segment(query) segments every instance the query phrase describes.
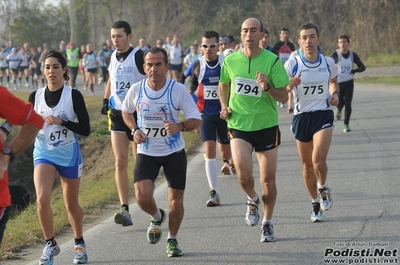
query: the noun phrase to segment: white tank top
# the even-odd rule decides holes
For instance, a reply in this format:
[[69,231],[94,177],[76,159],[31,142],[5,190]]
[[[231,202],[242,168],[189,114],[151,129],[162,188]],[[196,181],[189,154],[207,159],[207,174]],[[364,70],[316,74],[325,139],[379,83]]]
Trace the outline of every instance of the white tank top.
[[222,68],[222,66],[225,56],[220,54],[218,56],[218,63],[214,66],[212,67],[208,66],[208,65],[204,57],[205,56],[201,56],[199,60],[200,65],[200,69],[198,77],[198,82],[200,83],[202,80],[204,76],[205,70],[206,72],[206,67],[212,69],[218,66],[219,64]]
[[330,79],[338,75],[332,58],[323,56],[320,53],[317,62],[311,63],[306,60],[303,53],[290,60],[284,65],[289,75],[298,77],[300,73],[301,84],[293,89],[292,92],[294,96],[294,115],[306,112],[311,112],[321,110],[326,110],[331,109],[329,102],[330,93],[329,89]]
[[4,52],[0,52],[1,63],[1,67],[4,68],[8,67],[7,54]]
[[17,69],[19,65],[21,58],[21,57],[18,53],[16,54],[9,54],[7,57],[8,62],[9,60],[9,65],[11,69]]
[[23,67],[28,67],[29,61],[28,63],[29,55],[25,53],[23,54],[21,54],[22,61],[21,62],[20,66]]
[[135,55],[139,48],[134,48],[128,56],[123,62],[119,62],[116,57],[116,49],[111,56],[110,64],[108,68],[110,75],[111,94],[109,100],[109,108],[116,110],[122,110],[122,103],[129,89],[133,84],[138,82],[146,78],[146,75],[142,75],[137,68],[135,59]]
[[86,53],[84,56],[84,60],[85,68],[88,69],[96,69],[98,67],[97,62],[97,56],[95,52],[93,52],[90,54]]
[[[179,94],[173,94],[174,85],[181,85],[168,77],[166,80],[166,85],[161,90],[157,91],[151,90],[148,86],[146,80],[141,81],[139,94],[136,106],[138,117],[137,125],[147,136],[146,142],[138,145],[138,153],[144,153],[151,156],[162,156],[171,154],[184,148],[185,146],[184,140],[180,132],[168,136],[164,126],[164,120],[169,120],[176,123],[179,122],[180,109],[174,106],[174,98],[179,97]],[[179,89],[177,89],[176,93],[181,93]]]
[[337,65],[338,73],[338,83],[340,83],[352,80],[353,79],[353,75],[351,73],[351,69],[352,71],[354,61],[353,57],[353,53],[350,49],[349,52],[349,56],[346,60],[342,55],[342,54],[338,48],[336,51],[336,52],[338,56],[338,61]]
[[178,47],[171,46],[169,47],[170,55],[170,63],[176,65],[178,65],[182,63],[182,50],[180,45],[178,45]]
[[[58,165],[65,166],[70,166],[82,163],[82,158],[76,134],[69,130],[65,127],[57,124],[49,125],[45,123],[42,129],[38,133],[35,140],[34,159],[42,158],[50,161]],[[35,96],[35,103],[34,108],[36,112],[44,118],[50,115],[62,118],[62,117],[66,117],[71,121],[76,121],[76,115],[73,108],[72,95],[72,90],[70,87],[64,86],[60,100],[55,107],[51,108],[46,104],[45,95],[45,88],[38,89]]]

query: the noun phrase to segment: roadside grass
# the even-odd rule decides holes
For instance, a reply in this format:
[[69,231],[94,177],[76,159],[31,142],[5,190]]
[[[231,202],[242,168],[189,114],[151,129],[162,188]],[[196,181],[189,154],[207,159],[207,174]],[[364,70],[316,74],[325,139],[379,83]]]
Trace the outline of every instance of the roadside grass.
[[[394,53],[392,54],[374,54],[367,57],[366,59],[362,59],[367,68],[369,67],[392,66],[400,66],[400,53]],[[400,76],[368,76],[366,77],[358,77],[354,79],[355,82],[360,83],[379,84],[396,85],[400,84]]]
[[[107,128],[107,118],[99,113],[100,111],[102,102],[101,97],[93,97],[85,96],[86,105],[90,116],[92,134],[88,137],[80,137],[81,150],[84,158],[84,165],[83,174],[81,180],[79,200],[84,213],[84,223],[88,223],[92,222],[102,213],[102,209],[109,205],[119,205],[118,195],[114,179],[114,160],[111,145],[109,132]],[[2,258],[6,259],[19,258],[14,253],[24,247],[43,242],[43,236],[37,214],[36,207],[36,203],[32,203],[24,210],[18,214],[13,214],[7,225],[1,248],[2,252],[1,254]],[[55,235],[58,235],[70,228],[68,217],[64,205],[61,188],[58,180],[53,190],[52,201],[51,203],[53,210]],[[193,132],[183,132],[186,144],[186,151],[188,155],[200,144],[199,136]],[[128,171],[130,184],[133,188],[133,158],[130,154]],[[14,92],[14,94],[24,100],[28,98],[29,92]],[[132,187],[129,192],[132,199],[134,196],[134,192]]]
[[400,55],[399,53],[387,54],[377,53],[379,54],[374,54],[370,55],[366,58],[360,58],[367,67],[384,66],[396,66],[400,65]]
[[400,84],[400,76],[382,76],[378,77],[374,76],[367,76],[369,77],[365,77],[354,79],[354,82],[360,83],[377,84],[398,85]]

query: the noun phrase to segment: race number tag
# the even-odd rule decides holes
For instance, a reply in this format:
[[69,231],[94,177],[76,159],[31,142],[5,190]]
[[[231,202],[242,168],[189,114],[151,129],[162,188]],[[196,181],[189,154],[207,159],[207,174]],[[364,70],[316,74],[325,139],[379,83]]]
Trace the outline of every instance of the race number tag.
[[46,127],[45,125],[44,132],[48,150],[52,150],[58,148],[73,144],[75,143],[75,139],[72,132],[64,127],[64,126],[57,125],[54,125]]
[[327,95],[326,93],[327,93],[326,81],[311,81],[309,82],[302,82],[301,86],[300,87],[300,91],[301,99],[306,100],[315,100],[326,99]]
[[142,125],[142,131],[150,138],[163,138],[167,137],[167,132],[165,128],[164,127],[164,123],[162,122],[143,122]]
[[132,77],[130,72],[124,72],[122,67],[121,71],[120,68],[115,75],[114,78],[115,86],[115,93],[119,98],[121,101],[121,105],[128,91],[131,86]]
[[280,52],[279,57],[281,60],[283,64],[289,59],[290,55],[289,53],[281,53]]
[[217,89],[218,91],[218,86],[205,86],[203,87],[204,93],[204,99],[208,100],[219,99],[218,94]]
[[243,96],[261,97],[262,94],[261,87],[256,81],[257,80],[252,79],[242,78],[236,77],[234,81],[234,91],[236,94],[245,95]]
[[350,74],[352,69],[352,63],[348,63],[342,62],[339,64],[340,69],[339,70],[341,74]]

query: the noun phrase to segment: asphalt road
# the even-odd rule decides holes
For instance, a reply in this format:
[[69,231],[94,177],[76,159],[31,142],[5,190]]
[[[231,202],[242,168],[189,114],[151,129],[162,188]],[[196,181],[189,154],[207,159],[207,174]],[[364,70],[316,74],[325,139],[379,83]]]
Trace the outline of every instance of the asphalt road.
[[[380,264],[386,260],[391,264],[399,264],[398,251],[400,244],[400,197],[399,193],[400,185],[400,142],[398,108],[400,93],[400,86],[366,85],[356,84],[352,117],[350,125],[352,132],[342,133],[343,121],[337,122],[328,158],[328,182],[332,190],[334,207],[325,213],[325,223],[310,223],[311,201],[302,181],[300,164],[293,136],[289,129],[292,116],[287,114],[285,109],[280,109],[280,126],[282,133],[282,143],[280,147],[277,175],[278,196],[273,219],[277,241],[273,243],[260,243],[260,225],[248,228],[244,219],[246,208],[246,196],[239,186],[235,176],[218,176],[221,206],[210,208],[204,206],[208,196],[208,187],[205,175],[203,155],[201,147],[190,161],[188,168],[187,188],[185,194],[185,214],[178,237],[180,246],[184,252],[184,256],[177,258],[167,258],[165,241],[168,230],[166,221],[163,226],[164,237],[157,245],[150,245],[146,239],[146,231],[149,224],[149,216],[143,212],[133,202],[131,209],[134,225],[130,227],[122,227],[114,223],[112,215],[99,224],[84,231],[90,264],[308,264]],[[55,258],[55,264],[72,264],[73,254],[73,241],[69,240],[61,245],[61,253]],[[156,188],[155,197],[159,207],[168,210],[166,182]],[[37,264],[41,251],[34,255],[27,255],[24,260],[14,261],[5,261],[5,264]],[[258,167],[254,158],[254,176],[256,180],[256,191],[260,194]]]

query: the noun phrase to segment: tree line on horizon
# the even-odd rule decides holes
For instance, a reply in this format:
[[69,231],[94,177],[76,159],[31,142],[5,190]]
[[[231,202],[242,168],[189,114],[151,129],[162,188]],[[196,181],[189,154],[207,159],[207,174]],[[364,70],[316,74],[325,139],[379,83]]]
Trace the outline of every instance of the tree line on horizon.
[[74,41],[77,45],[91,43],[98,49],[103,41],[109,37],[111,24],[118,20],[126,20],[131,24],[133,33],[133,44],[137,44],[138,38],[145,37],[150,45],[154,45],[157,38],[164,38],[178,32],[185,46],[190,45],[194,39],[200,40],[202,32],[206,30],[214,30],[223,35],[232,35],[240,42],[240,25],[248,17],[257,17],[270,32],[270,46],[278,41],[279,32],[282,27],[289,28],[291,41],[297,46],[297,32],[300,25],[309,22],[316,24],[320,30],[321,44],[324,54],[331,54],[337,47],[337,37],[343,34],[350,36],[351,48],[363,57],[379,53],[399,53],[400,35],[398,29],[400,22],[400,0],[338,0],[334,1],[318,0],[311,1],[301,0],[233,0],[229,1],[215,0],[153,0],[149,1],[137,0],[76,0],[62,1],[56,6],[45,4],[45,0],[2,0],[0,4],[0,18],[2,26],[0,36],[4,44],[9,39],[13,39],[15,43],[22,44],[29,41],[34,47],[46,43],[56,45],[61,40]]

